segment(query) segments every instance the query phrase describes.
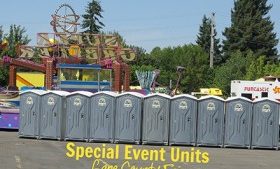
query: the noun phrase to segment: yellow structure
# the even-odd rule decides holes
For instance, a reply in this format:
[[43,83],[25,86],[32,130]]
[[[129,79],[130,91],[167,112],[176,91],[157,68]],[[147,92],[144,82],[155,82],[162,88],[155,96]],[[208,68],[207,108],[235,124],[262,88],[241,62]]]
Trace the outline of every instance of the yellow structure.
[[221,96],[223,95],[222,92],[223,91],[218,88],[200,88],[200,92],[193,92],[190,94],[195,95],[208,95]]
[[69,49],[69,55],[74,57],[79,55],[81,51],[79,46],[77,45],[71,45]]
[[130,89],[133,90],[141,90],[142,89],[141,86],[130,86]]
[[45,78],[45,74],[38,72],[17,72],[16,79],[16,85],[19,89],[24,86],[39,87],[43,87],[44,85]]

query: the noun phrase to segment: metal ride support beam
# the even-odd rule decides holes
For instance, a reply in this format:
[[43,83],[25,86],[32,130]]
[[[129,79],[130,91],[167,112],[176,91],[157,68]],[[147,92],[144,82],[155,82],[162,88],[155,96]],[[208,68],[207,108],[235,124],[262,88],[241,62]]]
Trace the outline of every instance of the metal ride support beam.
[[53,59],[51,58],[49,58],[46,63],[46,69],[45,82],[45,86],[47,90],[51,90],[52,89],[53,79],[53,72],[54,74],[53,69]]
[[16,86],[16,66],[12,65],[10,65],[9,70],[9,81],[8,88],[15,88]]
[[115,61],[113,64],[114,79],[113,90],[114,91],[122,92],[120,91],[122,90],[121,87],[122,87],[121,82],[121,64],[119,62]]
[[4,64],[4,62],[1,58],[0,60],[0,66],[3,66]]
[[15,59],[11,58],[9,64],[15,66],[25,68],[38,71],[41,72],[43,72],[44,73],[46,68],[45,67],[43,64],[39,64],[34,62],[21,59]]
[[129,65],[125,63],[122,64],[122,65],[124,73],[123,86],[123,90],[125,91],[129,91],[130,89],[130,76],[131,70]]

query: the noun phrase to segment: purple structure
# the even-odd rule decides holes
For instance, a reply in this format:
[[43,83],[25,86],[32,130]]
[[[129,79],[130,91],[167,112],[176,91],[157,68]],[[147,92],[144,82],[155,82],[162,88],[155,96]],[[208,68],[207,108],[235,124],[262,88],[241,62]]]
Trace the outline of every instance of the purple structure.
[[143,95],[147,95],[150,94],[150,91],[146,89],[139,89],[141,90],[133,89],[135,90],[130,90],[130,92],[135,92],[139,93]]
[[19,109],[0,109],[0,129],[18,129],[19,127]]

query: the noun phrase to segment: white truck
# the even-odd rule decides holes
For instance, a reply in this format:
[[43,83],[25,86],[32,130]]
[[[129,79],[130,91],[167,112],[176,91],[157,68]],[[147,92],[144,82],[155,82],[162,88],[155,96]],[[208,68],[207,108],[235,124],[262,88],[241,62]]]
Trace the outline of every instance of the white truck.
[[[275,81],[253,81],[235,80],[231,81],[231,96],[234,97],[234,96],[241,97],[245,97],[252,100],[259,98],[266,98],[275,99],[279,101],[280,101],[280,83],[278,80],[278,78],[276,78]],[[280,139],[280,115],[279,117],[279,141]]]
[[275,99],[280,101],[280,82],[278,81],[250,81],[238,80],[235,80],[231,81],[231,96],[234,96],[245,97],[252,100],[259,98],[266,98]]

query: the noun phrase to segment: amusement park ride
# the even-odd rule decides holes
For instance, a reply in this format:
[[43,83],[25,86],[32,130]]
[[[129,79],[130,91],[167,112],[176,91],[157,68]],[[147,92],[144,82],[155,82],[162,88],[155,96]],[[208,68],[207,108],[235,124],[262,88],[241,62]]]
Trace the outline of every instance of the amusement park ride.
[[[4,56],[0,61],[0,66],[9,67],[9,76],[8,89],[0,88],[0,128],[17,129],[18,127],[19,111],[18,107],[19,103],[19,94],[16,83],[18,68],[32,71],[42,72],[45,76],[44,83],[44,87],[48,90],[52,89],[57,90],[65,90],[69,91],[80,90],[86,90],[94,92],[102,90],[110,90],[118,92],[129,90],[130,80],[130,67],[127,63],[135,59],[135,52],[131,49],[122,47],[118,37],[113,35],[82,33],[77,33],[79,16],[75,12],[72,7],[67,4],[62,4],[55,12],[52,16],[51,27],[52,25],[54,33],[37,33],[37,46],[17,45],[17,56]],[[0,47],[3,51],[10,44],[4,43]],[[35,62],[31,60],[40,57],[40,62]]]
[[[77,30],[79,17],[70,5],[66,4],[62,4],[55,12],[52,16],[51,24],[53,28],[54,33],[37,33],[37,46],[19,46],[18,55],[10,57],[6,56],[0,59],[0,66],[9,65],[9,80],[8,89],[16,89],[16,76],[17,68],[21,68],[29,70],[41,72],[45,74],[45,89],[55,89],[63,86],[68,79],[65,79],[63,70],[68,71],[73,68],[76,72],[71,74],[78,78],[73,77],[68,81],[79,81],[82,83],[77,83],[81,91],[83,88],[83,82],[87,81],[87,84],[93,84],[97,86],[96,90],[101,90],[100,86],[101,82],[107,82],[110,87],[105,89],[121,92],[129,90],[130,78],[130,66],[126,63],[135,59],[135,52],[131,49],[122,47],[117,36],[100,34],[81,33],[77,33]],[[97,78],[86,78],[89,74],[85,75],[84,72],[89,69],[96,70]],[[41,58],[41,63],[37,63],[30,60],[36,56]],[[58,85],[56,86],[54,82],[54,77],[58,76]],[[100,76],[105,75],[109,79],[105,79]],[[109,72],[110,69],[112,73],[102,73],[102,71]],[[89,81],[94,82],[96,83],[89,83]],[[68,63],[70,67],[66,67]],[[96,79],[93,81],[90,79]]]

